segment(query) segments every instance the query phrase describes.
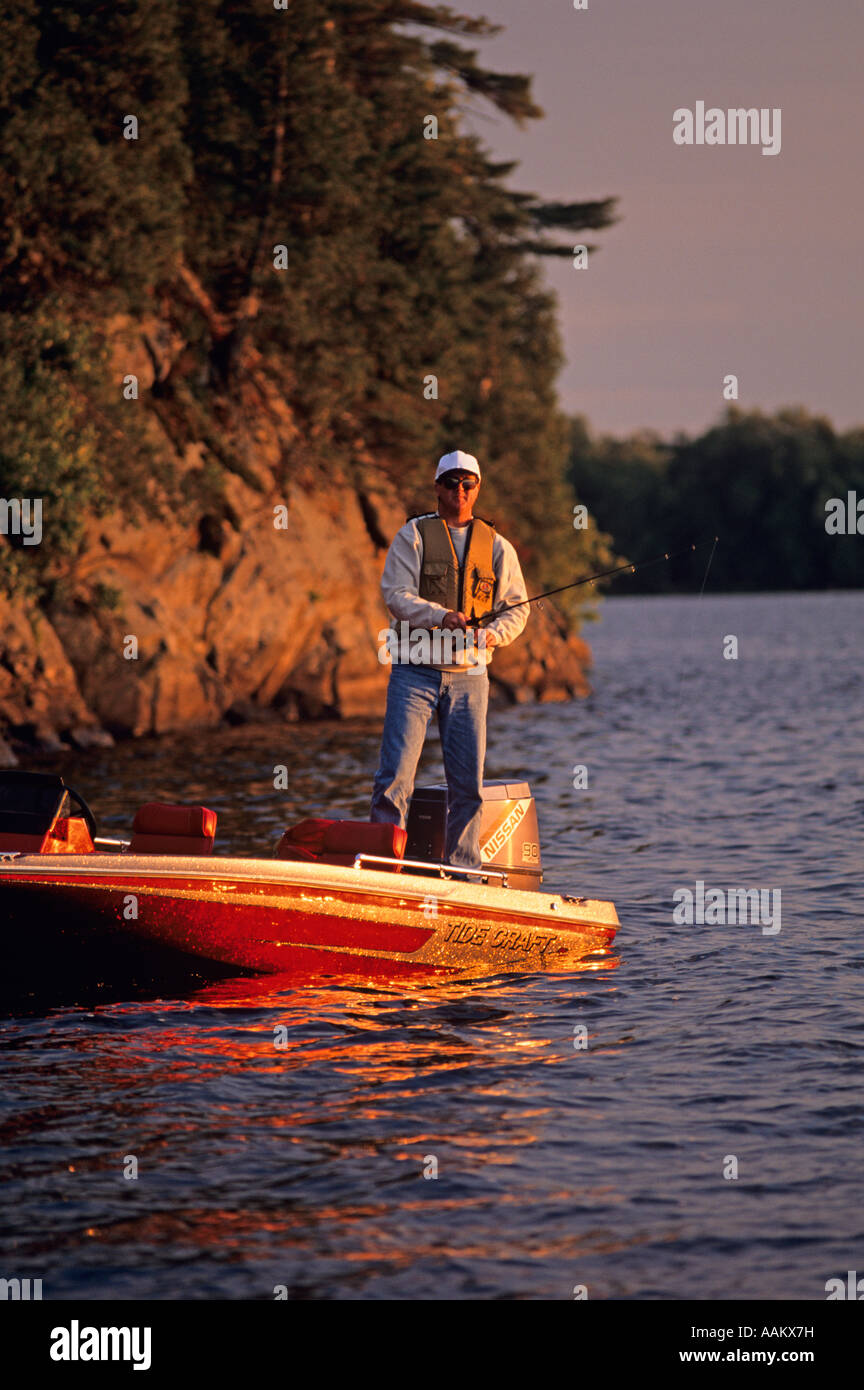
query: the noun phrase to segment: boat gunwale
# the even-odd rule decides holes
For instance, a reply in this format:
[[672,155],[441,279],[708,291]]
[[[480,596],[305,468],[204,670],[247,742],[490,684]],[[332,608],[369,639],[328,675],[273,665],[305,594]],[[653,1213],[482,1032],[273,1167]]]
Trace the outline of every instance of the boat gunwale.
[[585,897],[578,904],[567,902],[562,894],[458,881],[434,874],[425,875],[252,857],[105,854],[99,853],[80,855],[20,854],[14,859],[0,861],[0,878],[22,883],[41,881],[47,884],[63,875],[103,877],[226,879],[265,885],[309,887],[320,890],[351,891],[364,897],[444,899],[449,908],[498,913],[512,911],[560,926],[595,924],[609,929],[620,926],[614,903]]

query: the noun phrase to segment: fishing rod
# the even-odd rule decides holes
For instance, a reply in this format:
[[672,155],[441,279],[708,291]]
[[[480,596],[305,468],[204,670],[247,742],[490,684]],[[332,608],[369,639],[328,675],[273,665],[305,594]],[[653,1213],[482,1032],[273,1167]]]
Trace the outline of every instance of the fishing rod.
[[711,543],[716,546],[719,537],[715,536],[713,542],[705,541],[692,544],[685,548],[675,552],[666,552],[654,558],[634,564],[628,563],[606,571],[574,581],[570,583],[496,610],[485,615],[476,621],[474,626],[484,626],[501,614],[519,607],[528,605],[553,595],[627,571],[634,573],[641,569],[694,552],[701,546]]

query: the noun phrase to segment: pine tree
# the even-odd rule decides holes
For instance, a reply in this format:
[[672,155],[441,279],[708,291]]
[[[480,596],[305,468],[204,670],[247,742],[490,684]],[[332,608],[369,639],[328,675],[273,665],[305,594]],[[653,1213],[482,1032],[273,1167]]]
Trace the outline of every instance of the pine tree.
[[[465,91],[480,96],[518,123],[541,118],[527,76],[489,72],[459,39],[492,36],[498,26],[413,0],[293,0],[283,11],[246,0],[123,0],[112,5],[23,0],[4,24],[0,69],[4,285],[0,302],[0,345],[20,340],[25,316],[31,340],[23,376],[0,376],[8,400],[24,396],[45,366],[46,337],[61,341],[64,317],[94,339],[54,365],[59,397],[40,425],[35,407],[24,411],[24,435],[0,432],[0,468],[29,453],[46,490],[64,494],[72,544],[76,495],[97,510],[116,490],[116,457],[124,460],[124,486],[145,495],[160,465],[148,457],[143,435],[119,445],[128,420],[99,386],[100,322],[116,311],[142,316],[157,308],[188,348],[167,364],[147,337],[157,376],[147,404],[181,437],[201,439],[216,467],[243,469],[231,451],[230,422],[247,377],[264,372],[291,405],[303,439],[284,464],[289,475],[324,469],[356,486],[390,484],[409,506],[418,492],[428,504],[430,466],[438,454],[458,444],[480,455],[489,478],[483,504],[524,546],[538,583],[603,556],[596,531],[574,533],[566,470],[568,438],[553,386],[562,361],[553,296],[543,287],[537,257],[572,253],[572,234],[610,225],[614,201],[554,204],[507,186],[514,164],[491,160],[476,137],[462,131],[459,105]],[[83,379],[92,434],[74,466],[68,442]],[[119,123],[137,113],[139,141],[123,140]],[[426,139],[429,116],[437,120],[437,139]],[[284,247],[285,269],[274,265],[275,247]],[[552,239],[555,227],[570,233],[566,245]],[[438,399],[422,387],[434,375]],[[162,460],[161,491],[172,483]]]

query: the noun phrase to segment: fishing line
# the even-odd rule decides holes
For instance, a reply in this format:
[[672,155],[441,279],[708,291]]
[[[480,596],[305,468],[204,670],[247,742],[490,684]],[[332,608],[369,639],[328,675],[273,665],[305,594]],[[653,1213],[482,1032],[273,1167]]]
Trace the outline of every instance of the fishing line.
[[[474,622],[473,626],[485,626],[502,614],[519,607],[528,605],[553,595],[618,574],[626,572],[636,573],[642,569],[677,558],[682,555],[691,553],[709,543],[706,539],[675,552],[667,552],[648,560],[632,563],[627,563],[612,569],[589,576],[541,593],[525,600],[505,606],[485,615]],[[699,597],[703,594],[711,563],[718,540],[717,535],[713,539],[712,548]]]
[[[587,577],[556,589],[542,593],[519,603],[510,605],[478,620],[476,626],[481,626],[502,612],[532,603],[556,593],[562,592],[586,583],[590,583],[612,575],[628,571],[635,573],[640,569],[668,561],[681,555],[690,554],[710,543],[707,539],[675,552],[666,552],[654,558],[634,564],[630,563],[599,574]],[[709,573],[719,538],[716,534],[711,541],[711,548],[698,597],[703,597]],[[548,848],[569,840],[573,829],[568,829],[543,841]],[[665,813],[668,800],[668,781],[661,807]],[[678,696],[679,709],[683,685],[683,679],[679,681]]]

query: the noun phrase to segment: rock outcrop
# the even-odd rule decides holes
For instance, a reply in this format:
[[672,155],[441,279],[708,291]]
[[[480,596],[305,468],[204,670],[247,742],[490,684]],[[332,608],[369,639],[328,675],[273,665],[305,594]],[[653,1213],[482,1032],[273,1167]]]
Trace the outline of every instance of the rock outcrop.
[[[387,542],[405,519],[406,507],[359,448],[354,478],[333,472],[325,487],[292,474],[290,463],[299,435],[286,403],[266,380],[255,380],[255,406],[237,414],[231,427],[232,452],[210,503],[205,499],[193,516],[130,518],[120,504],[112,514],[88,521],[80,554],[63,568],[61,596],[43,609],[33,600],[0,595],[0,767],[29,746],[48,751],[197,726],[277,715],[289,720],[382,714],[388,673],[378,660],[378,633],[388,622],[378,587]],[[513,701],[557,700],[587,693],[588,647],[546,606],[515,645],[497,652],[490,670],[496,697]],[[199,439],[179,445],[167,394],[155,417],[148,411],[145,427],[177,458],[180,471],[196,475],[201,496],[206,452]],[[114,328],[127,345],[122,370],[136,372],[144,389],[164,370],[152,345],[160,340],[158,325],[145,326],[150,347],[128,348],[132,327],[121,322]],[[50,538],[50,513],[45,509],[45,537]]]

